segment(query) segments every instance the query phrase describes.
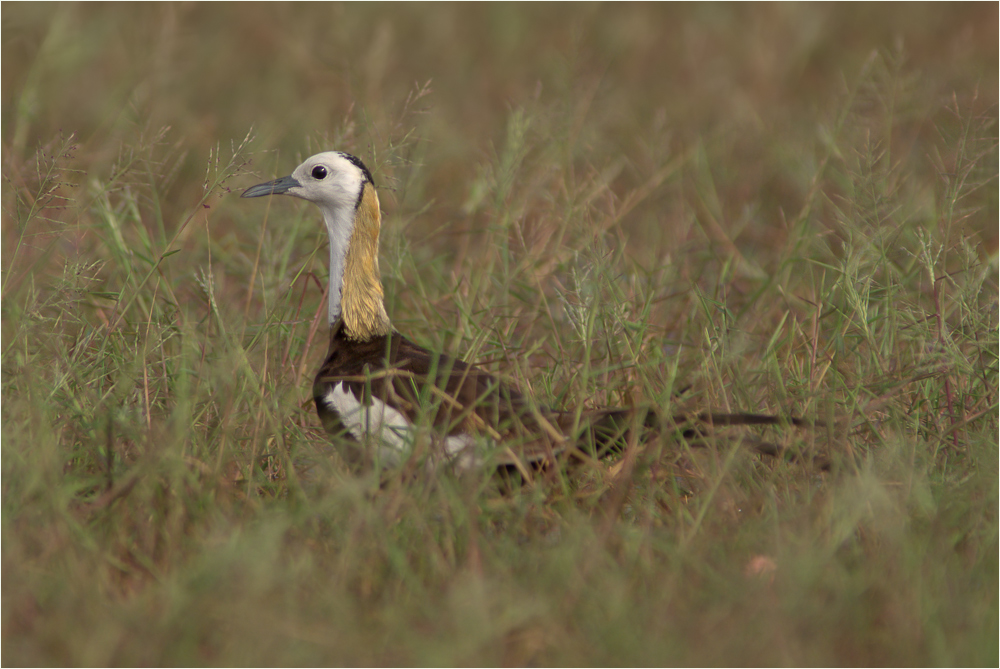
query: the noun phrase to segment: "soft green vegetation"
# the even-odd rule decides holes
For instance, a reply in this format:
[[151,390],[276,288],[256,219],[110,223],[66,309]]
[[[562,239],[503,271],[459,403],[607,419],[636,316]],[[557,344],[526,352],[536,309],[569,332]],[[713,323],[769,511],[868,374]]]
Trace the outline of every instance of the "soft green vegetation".
[[[647,6],[5,5],[3,9],[2,438],[2,661],[4,665],[539,664],[877,664],[998,665],[998,294],[996,264],[997,178],[997,5],[971,6]],[[761,459],[728,438],[697,452],[664,437],[625,461],[569,472],[561,483],[500,493],[489,479],[392,475],[381,488],[344,474],[313,414],[310,380],[325,351],[326,237],[314,208],[290,199],[239,201],[242,188],[289,172],[301,158],[328,147],[353,151],[372,167],[385,210],[381,267],[395,326],[422,344],[477,360],[556,406],[635,404],[791,413],[831,421],[831,429],[764,432],[807,456],[795,462]],[[829,473],[809,461],[814,454],[831,458]]]

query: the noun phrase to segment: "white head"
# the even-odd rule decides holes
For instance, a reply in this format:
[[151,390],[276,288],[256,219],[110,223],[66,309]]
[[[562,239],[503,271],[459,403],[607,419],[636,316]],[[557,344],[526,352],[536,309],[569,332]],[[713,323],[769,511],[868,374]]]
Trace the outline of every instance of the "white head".
[[317,204],[325,213],[329,210],[353,209],[358,205],[364,184],[373,182],[370,172],[360,159],[350,154],[337,151],[330,151],[317,154],[309,158],[295,169],[291,175],[252,187],[243,193],[242,197],[247,198],[276,194],[288,194]]
[[[291,175],[251,187],[242,194],[244,198],[276,194],[286,194],[312,202],[321,209],[328,232],[330,244],[329,320],[332,325],[342,315],[352,337],[363,338],[389,328],[382,301],[382,290],[377,263],[380,216],[379,204],[371,174],[361,160],[349,153],[331,151],[314,155],[297,167]],[[345,310],[352,309],[351,313],[342,313],[342,302]]]

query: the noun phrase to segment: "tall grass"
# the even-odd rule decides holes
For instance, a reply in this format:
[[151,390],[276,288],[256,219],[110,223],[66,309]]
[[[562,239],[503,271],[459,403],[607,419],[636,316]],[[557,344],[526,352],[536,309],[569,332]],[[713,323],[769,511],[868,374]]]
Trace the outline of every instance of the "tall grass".
[[[997,171],[996,8],[698,7],[353,7],[66,6],[18,5],[4,10],[2,314],[3,663],[8,664],[997,664]],[[372,168],[384,208],[381,267],[394,326],[424,345],[481,363],[551,405],[572,407],[653,403],[671,410],[768,411],[817,418],[824,428],[759,432],[803,456],[793,461],[762,459],[723,434],[696,450],[666,435],[632,458],[566,473],[562,484],[500,491],[491,476],[390,477],[381,487],[346,473],[314,415],[309,386],[325,352],[325,235],[312,208],[283,198],[243,203],[232,195],[327,147],[353,151]]]

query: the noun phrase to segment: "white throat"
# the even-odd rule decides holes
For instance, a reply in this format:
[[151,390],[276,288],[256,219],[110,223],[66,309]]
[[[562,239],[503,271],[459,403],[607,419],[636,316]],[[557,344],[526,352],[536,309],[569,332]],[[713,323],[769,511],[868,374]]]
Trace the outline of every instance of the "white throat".
[[331,326],[341,315],[341,302],[345,265],[345,259],[354,225],[353,208],[339,207],[337,208],[323,208],[324,221],[328,231],[330,255],[329,272],[329,284],[328,321]]

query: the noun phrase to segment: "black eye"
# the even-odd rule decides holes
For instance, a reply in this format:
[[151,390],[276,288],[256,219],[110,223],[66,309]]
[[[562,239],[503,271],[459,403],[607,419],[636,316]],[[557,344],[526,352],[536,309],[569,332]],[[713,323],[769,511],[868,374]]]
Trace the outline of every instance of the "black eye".
[[322,180],[326,177],[328,173],[327,168],[321,165],[316,165],[312,170],[311,175],[314,179],[318,180]]

